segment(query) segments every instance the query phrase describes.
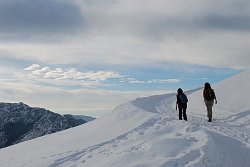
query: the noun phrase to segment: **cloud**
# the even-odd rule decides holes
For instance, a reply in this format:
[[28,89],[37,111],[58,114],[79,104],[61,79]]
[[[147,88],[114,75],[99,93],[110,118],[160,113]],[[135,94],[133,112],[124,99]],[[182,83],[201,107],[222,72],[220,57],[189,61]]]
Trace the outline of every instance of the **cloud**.
[[[170,61],[179,61],[216,67],[249,68],[249,64],[246,58],[250,50],[245,44],[249,43],[250,29],[250,25],[248,20],[250,20],[250,3],[246,0],[232,1],[234,0],[224,0],[220,1],[212,0],[199,1],[193,0],[180,0],[176,1],[170,0],[159,0],[151,1],[137,0],[139,1],[128,0],[124,1],[120,0],[113,0],[102,2],[97,0],[89,2],[84,1],[81,6],[84,12],[88,13],[92,17],[87,21],[92,30],[93,36],[95,40],[89,39],[88,47],[83,50],[89,50],[87,55],[101,55],[95,58],[105,58],[104,63],[127,63],[143,64],[153,62]],[[95,47],[102,52],[93,51]],[[94,48],[90,43],[95,43]]]
[[28,38],[35,38],[35,36],[40,36],[41,39],[44,35],[52,35],[66,33],[72,33],[83,26],[84,20],[80,10],[77,5],[72,2],[64,0],[59,1],[57,0],[9,0],[7,1],[0,1],[0,38],[5,36],[5,39],[9,38],[15,40],[17,37],[21,40],[25,40]]
[[246,15],[234,14],[223,15],[215,14],[211,14],[206,16],[202,19],[198,20],[196,20],[196,24],[199,25],[200,25],[207,29],[214,29],[230,31],[245,31],[249,32],[250,30],[250,24],[248,21],[250,18],[250,14]]
[[[94,0],[90,1],[86,0],[61,1],[51,0],[40,1],[25,0],[24,4],[29,2],[31,6],[35,6],[40,3],[42,7],[36,13],[29,9],[28,5],[17,10],[22,13],[17,16],[10,12],[13,9],[22,1],[11,1],[1,2],[2,10],[0,11],[7,13],[0,17],[7,16],[14,19],[8,20],[2,18],[2,24],[6,21],[6,26],[4,35],[8,35],[8,31],[13,34],[24,34],[20,31],[24,29],[29,32],[31,41],[27,40],[27,37],[17,38],[10,43],[4,38],[5,43],[0,44],[0,48],[13,55],[21,59],[33,60],[42,64],[56,64],[107,65],[125,65],[154,66],[161,68],[159,64],[178,63],[182,62],[192,64],[215,67],[225,67],[241,69],[248,69],[250,60],[248,55],[250,48],[248,45],[250,42],[250,25],[248,21],[250,18],[250,3],[246,0],[232,1],[234,0],[221,0],[223,1],[209,0],[200,1],[192,0],[159,0],[151,1],[139,0],[135,1],[131,0],[105,0],[107,1]],[[45,42],[39,38],[33,30],[40,30],[32,27],[32,24],[37,25],[47,32],[45,36],[48,40]],[[41,25],[25,15],[26,8],[29,13],[43,18],[45,24]],[[56,15],[50,20],[46,10],[55,10]],[[57,34],[59,31],[58,41],[54,41],[54,37],[53,33]],[[66,11],[64,15],[59,14],[62,9]],[[16,29],[8,29],[8,24]],[[53,21],[56,26],[49,23]],[[17,21],[22,20],[22,24]],[[23,20],[28,20],[25,24]],[[72,26],[67,29],[67,25]],[[17,23],[17,26],[12,26]],[[56,22],[58,16],[58,23]]]
[[[38,64],[34,64],[24,69],[27,73],[19,74],[18,77],[21,78],[26,78],[34,81],[41,86],[41,83],[47,84],[54,87],[63,86],[67,86],[72,87],[76,86],[81,87],[103,88],[104,87],[119,87],[123,84],[131,85],[135,84],[139,85],[152,84],[174,84],[178,83],[182,81],[182,79],[176,79],[172,78],[168,79],[159,79],[155,78],[147,80],[139,79],[134,78],[129,76],[123,75],[118,72],[109,70],[89,71],[82,72],[75,68],[60,68],[56,67],[53,69],[49,67],[43,67]],[[138,76],[139,78],[142,76]]]
[[36,64],[32,64],[32,65],[26,68],[25,69],[25,70],[30,71],[36,70],[37,69],[41,67],[40,65]]
[[196,31],[207,30],[214,26],[224,30],[225,26],[228,29],[235,29],[236,26],[240,30],[245,29],[245,30],[249,29],[249,23],[245,20],[249,20],[250,14],[249,10],[250,8],[249,2],[246,0],[232,1],[234,0],[223,0],[219,1],[213,0],[206,0],[198,2],[195,0],[180,0],[176,1],[170,0],[157,0],[153,1],[137,0],[136,2],[132,0],[110,0],[103,2],[94,0],[92,1],[80,1],[80,3],[84,13],[88,14],[89,18],[88,23],[91,28],[98,33],[104,32],[105,34],[116,35],[122,34],[135,35],[147,38],[156,37],[161,38],[161,36],[165,37],[170,35],[173,33],[183,33]]
[[143,81],[144,80],[138,80],[134,78],[126,78],[127,81],[132,84],[157,84],[172,83],[178,83],[182,81],[181,79],[155,79]]
[[67,69],[59,68],[52,69],[49,67],[41,67],[41,66],[37,64],[33,64],[30,66],[23,69],[29,73],[23,74],[22,74],[18,77],[27,77],[33,79],[37,79],[41,80],[43,79],[48,80],[44,82],[48,82],[49,79],[50,80],[56,81],[59,83],[63,83],[68,82],[68,84],[83,86],[88,87],[94,87],[108,85],[103,83],[104,82],[111,79],[118,79],[124,77],[117,72],[111,71],[91,71],[83,72],[76,70],[78,69],[72,68]]

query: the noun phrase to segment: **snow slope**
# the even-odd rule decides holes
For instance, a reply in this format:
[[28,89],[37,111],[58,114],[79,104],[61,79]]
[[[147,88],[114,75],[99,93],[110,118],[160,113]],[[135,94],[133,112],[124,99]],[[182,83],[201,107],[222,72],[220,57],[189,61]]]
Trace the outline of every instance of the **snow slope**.
[[[242,123],[249,124],[250,116],[250,104],[249,100],[250,88],[249,89],[250,83],[250,72],[244,72],[242,73],[227,79],[211,87],[215,90],[218,101],[218,103],[215,107],[215,114],[218,119],[227,119],[224,121],[228,122],[229,121]],[[203,106],[202,90],[200,90],[192,94],[190,97],[192,99],[189,104],[189,107],[193,114],[194,113],[200,115],[200,114],[204,115],[204,112],[200,112],[200,110],[206,111],[204,104]]]
[[148,97],[138,98],[133,101],[120,105],[109,115],[95,120],[83,125],[57,133],[45,136],[9,147],[0,150],[0,167],[75,167],[168,167],[178,166],[195,167],[246,167],[250,166],[250,125],[249,120],[250,104],[247,100],[250,82],[249,76],[250,72],[245,72],[212,86],[216,92],[218,100],[218,104],[214,106],[214,120],[211,124],[207,122],[205,108],[201,94],[201,90],[189,94],[188,121],[179,121],[175,107],[175,94],[159,95]]

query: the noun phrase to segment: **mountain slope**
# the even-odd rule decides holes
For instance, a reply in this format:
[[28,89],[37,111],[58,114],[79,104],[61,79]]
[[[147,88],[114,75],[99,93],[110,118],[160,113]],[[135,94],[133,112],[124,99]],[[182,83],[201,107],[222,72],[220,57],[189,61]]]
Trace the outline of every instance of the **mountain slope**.
[[38,137],[63,130],[86,123],[87,122],[82,120],[76,119],[70,115],[62,116],[42,108],[34,108],[27,105],[23,103],[0,103],[0,147],[5,147],[10,145],[15,144]]
[[[250,116],[250,110],[249,95],[250,91],[249,87],[250,83],[249,75],[250,77],[250,72],[247,71],[227,79],[211,87],[215,90],[218,102],[218,104],[214,106],[214,114],[216,119],[225,119],[223,120],[227,122],[230,121],[235,122],[239,121],[239,123],[244,123],[249,124]],[[204,115],[206,110],[205,107],[202,96],[202,90],[200,90],[190,95],[189,110],[193,113],[197,115]]]
[[[135,100],[118,106],[110,115],[97,119],[87,124],[18,144],[0,150],[0,166],[7,167],[18,167],[22,166],[29,167],[70,167],[74,166],[83,167],[109,167],[113,166],[130,167],[170,167],[174,166],[211,167],[236,167],[234,166],[248,167],[250,163],[249,155],[250,151],[250,126],[249,122],[246,118],[250,109],[249,103],[244,103],[240,100],[246,96],[245,91],[248,91],[249,81],[248,77],[250,73],[245,72],[213,86],[217,94],[218,102],[214,109],[214,116],[215,120],[211,123],[207,122],[206,114],[204,105],[202,101],[201,89],[189,95],[188,121],[179,121],[175,107],[175,94],[159,95],[135,99]],[[238,82],[241,88],[234,92],[232,97],[226,98],[231,95],[228,91],[239,87]]]
[[87,122],[95,120],[96,118],[88,116],[82,115],[73,115],[74,118],[86,121]]

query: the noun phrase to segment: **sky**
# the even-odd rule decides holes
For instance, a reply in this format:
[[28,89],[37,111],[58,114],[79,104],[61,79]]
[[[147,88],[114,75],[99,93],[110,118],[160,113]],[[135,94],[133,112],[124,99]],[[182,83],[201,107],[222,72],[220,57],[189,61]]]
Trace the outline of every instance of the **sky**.
[[34,107],[42,107],[63,114],[81,114],[99,117],[110,112],[118,105],[137,97],[174,92],[180,87],[186,90],[194,89],[203,86],[205,82],[216,83],[240,72],[250,69],[250,2],[245,0],[148,0],[19,0],[0,0],[0,102],[23,102]]

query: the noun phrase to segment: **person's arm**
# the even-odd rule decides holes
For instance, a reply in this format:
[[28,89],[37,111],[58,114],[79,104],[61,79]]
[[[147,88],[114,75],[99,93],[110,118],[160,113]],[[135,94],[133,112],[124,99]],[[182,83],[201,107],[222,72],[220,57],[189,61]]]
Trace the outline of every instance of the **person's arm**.
[[176,104],[176,109],[177,111],[177,106],[179,103],[179,98],[177,94],[176,97],[177,99]]
[[214,89],[213,91],[215,99],[215,104],[217,104],[217,100],[216,95]]
[[203,97],[205,101],[205,89],[203,89]]

